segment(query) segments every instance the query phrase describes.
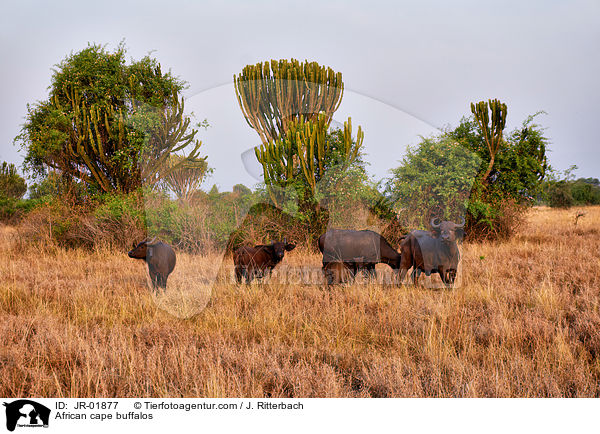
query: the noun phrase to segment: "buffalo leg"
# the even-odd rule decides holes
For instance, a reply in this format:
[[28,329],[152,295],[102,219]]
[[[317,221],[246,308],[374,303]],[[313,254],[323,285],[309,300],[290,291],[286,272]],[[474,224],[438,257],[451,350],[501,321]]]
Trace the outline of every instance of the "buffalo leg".
[[340,264],[336,263],[327,263],[323,265],[323,272],[325,276],[328,286],[330,286],[341,283],[342,277],[340,268]]
[[149,271],[150,277],[152,284],[153,289],[155,290],[159,287],[160,283],[160,275],[154,269],[150,268]]
[[241,266],[236,266],[235,269],[235,278],[237,283],[240,284],[242,280],[243,275],[243,271]]
[[329,286],[333,285],[336,280],[334,277],[334,273],[330,268],[329,270],[328,264],[324,264],[322,269],[327,282],[328,287]]
[[402,285],[408,271],[408,269],[402,268],[399,272],[399,279],[398,284],[401,285]]
[[450,269],[446,271],[446,282],[445,282],[447,287],[452,288],[454,285],[456,277],[456,270],[454,269]]
[[421,271],[419,268],[415,267],[414,267],[412,272],[411,275],[413,281],[413,285],[416,286],[418,285],[418,280],[421,273]]
[[375,268],[375,264],[368,264],[367,268],[365,269],[367,277],[371,280],[376,280],[377,278],[377,274]]
[[448,274],[447,276],[448,271],[443,268],[440,268],[439,271],[440,276],[442,281],[447,288],[448,286]]
[[438,272],[445,287],[449,287],[450,277],[449,275],[450,271],[451,270],[447,270],[442,267],[441,266],[438,270]]
[[355,281],[356,275],[358,272],[358,265],[355,263],[348,264],[344,263],[344,267],[341,267],[340,274],[344,268],[348,270],[349,278],[349,282],[351,283]]

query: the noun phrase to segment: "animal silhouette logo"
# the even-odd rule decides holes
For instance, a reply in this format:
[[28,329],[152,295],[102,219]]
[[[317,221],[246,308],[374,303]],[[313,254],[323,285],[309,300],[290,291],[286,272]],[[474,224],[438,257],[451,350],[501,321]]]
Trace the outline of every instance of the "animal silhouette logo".
[[17,426],[22,427],[48,427],[51,410],[43,405],[31,400],[24,399],[20,400],[17,400],[10,403],[2,403],[6,408],[6,426],[9,431],[14,431]]

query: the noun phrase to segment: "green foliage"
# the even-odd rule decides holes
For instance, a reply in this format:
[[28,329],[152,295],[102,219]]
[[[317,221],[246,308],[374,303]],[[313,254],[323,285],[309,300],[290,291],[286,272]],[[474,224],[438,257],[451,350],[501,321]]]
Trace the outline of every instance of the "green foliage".
[[62,200],[81,204],[89,201],[90,194],[93,190],[89,188],[83,182],[75,180],[65,176],[62,176],[56,172],[52,171],[40,181],[31,185],[29,189],[29,198],[34,199],[43,198],[47,200],[61,199]]
[[571,192],[571,187],[570,182],[562,180],[557,182],[548,183],[545,190],[545,195],[547,199],[547,203],[552,207],[559,208],[568,208],[574,205],[575,201]]
[[127,195],[123,195],[107,194],[102,197],[102,202],[93,212],[94,217],[100,221],[107,220],[113,220],[120,221],[127,217],[137,221],[141,225],[146,225],[146,218],[143,203],[138,192]]
[[308,120],[316,120],[322,114],[326,119],[327,126],[329,126],[333,114],[340,105],[343,94],[342,74],[334,72],[331,68],[321,66],[315,62],[300,62],[295,59],[258,63],[254,65],[247,65],[239,76],[233,75],[238,102],[247,122],[259,135],[263,143],[270,142],[284,135],[287,131],[290,124],[298,121],[301,116]]
[[597,179],[592,178],[592,182],[590,182],[590,178],[585,179],[581,178],[572,183],[571,187],[571,191],[574,201],[577,205],[596,205],[600,204],[600,186]]
[[523,212],[541,192],[542,182],[547,171],[546,152],[547,140],[544,136],[542,128],[532,122],[537,114],[527,118],[520,127],[510,133],[507,139],[503,139],[506,109],[501,103],[492,101],[492,121],[490,125],[485,102],[472,106],[479,118],[463,118],[458,126],[435,137],[423,140],[416,148],[410,149],[401,166],[393,171],[393,177],[387,185],[388,195],[397,200],[396,209],[404,209],[408,226],[427,226],[430,216],[455,219],[463,214],[466,206],[467,234],[472,238],[502,238],[510,236],[522,219]]
[[15,166],[4,161],[0,167],[0,198],[21,199],[27,190],[27,186],[25,180],[18,174]]
[[28,107],[28,115],[21,133],[15,140],[26,153],[25,165],[35,176],[42,176],[51,168],[64,176],[83,183],[90,192],[132,192],[143,184],[153,185],[167,174],[165,162],[171,153],[181,150],[189,145],[192,149],[186,158],[191,161],[199,160],[198,151],[201,143],[195,139],[196,130],[190,128],[190,118],[184,115],[184,106],[179,94],[185,83],[168,73],[164,74],[156,60],[148,56],[127,66],[125,59],[126,48],[121,44],[113,53],[98,45],[91,45],[79,52],[68,56],[58,65],[53,75],[48,99]]
[[6,197],[0,197],[0,221],[4,223],[14,223],[16,222],[33,210],[43,205],[47,202],[42,199],[18,199]]
[[[363,163],[359,155],[364,136],[362,129],[358,127],[357,138],[353,140],[351,120],[345,122],[343,130],[337,129],[328,133],[328,121],[326,115],[320,115],[316,121],[306,121],[302,117],[288,125],[288,129],[284,136],[255,148],[257,158],[262,165],[265,184],[271,202],[286,212],[296,215],[304,223],[310,227],[310,237],[317,237],[327,228],[329,213],[325,208],[327,200],[331,201],[336,194],[340,200],[343,193],[350,190],[349,182],[354,182],[358,194],[363,184],[361,178],[366,179]],[[340,201],[336,205],[341,208]],[[345,184],[345,190],[340,189]]]
[[415,147],[409,147],[399,167],[392,170],[392,176],[387,185],[387,191],[394,202],[403,222],[408,226],[425,228],[429,226],[429,222],[432,216],[458,221],[465,213],[473,184],[480,167],[481,159],[478,155],[446,135],[437,137],[425,138]]
[[560,174],[550,169],[550,178],[544,182],[543,187],[542,202],[552,207],[563,208],[568,208],[574,206],[596,205],[600,204],[600,181],[595,178],[582,178],[576,179],[573,173],[577,168],[577,166],[573,166]]
[[241,197],[245,197],[251,195],[252,191],[251,189],[242,184],[237,184],[233,186],[232,192],[237,195]]

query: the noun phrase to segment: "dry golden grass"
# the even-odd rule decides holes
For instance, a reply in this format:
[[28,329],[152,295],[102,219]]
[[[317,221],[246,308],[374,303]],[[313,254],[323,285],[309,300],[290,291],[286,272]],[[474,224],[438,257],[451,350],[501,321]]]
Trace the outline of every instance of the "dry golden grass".
[[[0,367],[0,396],[126,397],[135,396],[172,397],[292,396],[297,397],[363,397],[367,396],[462,397],[600,396],[600,207],[586,208],[586,215],[574,226],[575,210],[559,211],[542,208],[531,210],[528,225],[512,240],[499,244],[481,243],[464,245],[462,283],[458,289],[446,290],[394,286],[361,282],[328,290],[325,286],[277,283],[297,266],[311,266],[319,270],[320,257],[300,251],[290,252],[269,284],[240,286],[229,283],[224,275],[212,288],[210,283],[222,264],[220,255],[197,256],[180,255],[166,295],[153,298],[146,285],[144,264],[127,258],[125,252],[28,248],[18,241],[14,228],[0,230]],[[377,266],[380,274],[390,273],[386,266]]]

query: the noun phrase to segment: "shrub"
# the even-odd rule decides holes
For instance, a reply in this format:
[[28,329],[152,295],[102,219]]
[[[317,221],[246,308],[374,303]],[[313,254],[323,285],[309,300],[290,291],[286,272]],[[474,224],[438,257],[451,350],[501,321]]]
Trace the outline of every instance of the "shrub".
[[600,180],[593,178],[581,178],[575,179],[574,173],[578,166],[574,165],[564,171],[560,172],[550,168],[548,178],[543,185],[542,192],[539,196],[539,202],[544,203],[551,207],[566,208],[577,205],[577,206],[594,205],[600,204]]
[[465,215],[467,236],[471,239],[496,239],[509,237],[523,220],[525,210],[534,202],[533,198],[539,194],[547,166],[545,153],[547,141],[538,125],[533,124],[534,115],[526,119],[521,128],[516,129],[505,139],[501,139],[490,170],[490,152],[479,126],[473,118],[463,118],[455,130],[448,130],[437,136],[423,139],[416,147],[409,149],[400,166],[392,171],[392,178],[388,181],[386,191],[390,198],[396,201],[395,207],[404,222],[409,228],[428,227],[431,216],[455,221]]
[[0,197],[15,199],[21,199],[27,190],[27,186],[25,180],[18,174],[14,164],[9,164],[4,161],[0,167]]
[[4,223],[9,223],[13,224],[19,221],[27,214],[33,210],[45,204],[45,201],[41,199],[19,199],[0,197],[0,221]]
[[571,187],[569,181],[559,181],[557,182],[549,183],[546,187],[546,192],[547,202],[549,206],[557,208],[568,208],[574,205],[575,201],[571,192]]
[[571,183],[571,194],[575,203],[578,205],[595,205],[600,204],[600,187],[598,184],[582,178],[581,178]]
[[481,160],[476,153],[470,151],[458,142],[447,136],[424,138],[416,147],[409,147],[399,167],[392,170],[392,177],[387,186],[389,192],[403,223],[412,228],[428,228],[430,219],[442,216],[446,219],[458,221],[465,214],[473,183],[480,166]]

